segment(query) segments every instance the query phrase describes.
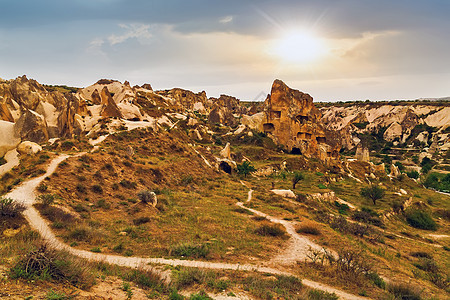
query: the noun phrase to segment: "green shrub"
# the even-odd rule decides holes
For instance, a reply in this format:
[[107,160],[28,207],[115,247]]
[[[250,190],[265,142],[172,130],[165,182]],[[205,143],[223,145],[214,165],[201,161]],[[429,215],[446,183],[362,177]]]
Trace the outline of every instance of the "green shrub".
[[46,184],[45,183],[41,183],[36,189],[40,192],[44,192],[47,191],[48,188]]
[[204,244],[198,245],[199,244],[184,243],[186,244],[181,244],[170,249],[170,254],[174,256],[181,257],[202,258],[206,258],[211,250]]
[[111,205],[108,203],[107,203],[105,199],[101,199],[96,202],[96,207],[106,209],[110,209]]
[[256,171],[255,167],[249,162],[248,161],[244,161],[242,164],[238,164],[237,166],[238,174],[243,175],[245,177],[252,172]]
[[347,214],[350,209],[350,207],[346,204],[344,203],[342,204],[337,201],[334,202],[334,203],[337,208],[338,208],[338,212],[343,215],[347,215]]
[[99,247],[95,247],[93,248],[89,251],[96,253],[101,253],[101,249]]
[[248,209],[239,207],[240,208],[236,208],[232,210],[239,213],[250,215],[253,215],[254,213],[249,210]]
[[423,229],[428,230],[433,230],[433,231],[437,230],[437,224],[427,212],[421,210],[415,209],[413,210],[409,210],[406,214],[406,219],[409,225],[415,228]]
[[340,298],[334,293],[328,293],[328,292],[316,289],[312,289],[314,290],[310,290],[308,294],[308,298],[306,299],[313,300],[336,300]]
[[385,289],[386,287],[386,282],[375,272],[371,272],[367,274],[366,277],[370,280],[378,287],[382,289]]
[[418,172],[414,170],[410,171],[409,171],[406,173],[409,178],[418,179],[419,177],[419,172]]
[[304,179],[304,178],[303,174],[298,172],[294,172],[294,175],[292,179],[293,187],[294,190],[296,186],[296,184],[300,181]]
[[124,188],[131,189],[135,189],[137,186],[138,185],[134,182],[127,180],[121,180],[120,185],[124,187]]
[[323,184],[319,184],[318,187],[320,189],[328,189],[326,188],[328,187]]
[[54,194],[43,194],[38,197],[38,201],[45,207],[49,206],[55,203],[55,198],[56,198]]
[[48,300],[66,300],[73,299],[73,297],[71,296],[66,295],[64,292],[58,292],[52,290],[52,289],[46,294],[45,299]]
[[284,236],[286,232],[284,226],[283,226],[280,224],[263,224],[255,230],[255,233],[265,236],[272,236],[276,237],[280,236]]

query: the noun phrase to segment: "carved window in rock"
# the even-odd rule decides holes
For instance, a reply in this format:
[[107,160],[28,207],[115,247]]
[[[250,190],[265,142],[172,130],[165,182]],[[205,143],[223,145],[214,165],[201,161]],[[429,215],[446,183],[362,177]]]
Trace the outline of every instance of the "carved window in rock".
[[297,138],[301,140],[307,140],[311,139],[312,135],[312,134],[304,132],[298,132],[297,134]]
[[186,93],[182,93],[182,96],[183,98],[187,97]]
[[326,143],[326,138],[324,137],[316,137],[317,142],[320,143]]
[[272,111],[271,110],[270,115],[272,119],[277,119],[281,118],[281,111]]
[[274,124],[270,123],[264,123],[263,126],[263,131],[266,133],[272,133],[275,129],[275,128]]
[[306,124],[307,123],[309,119],[308,116],[305,116],[299,115],[297,116],[296,117],[296,118],[298,121],[299,122],[302,124]]

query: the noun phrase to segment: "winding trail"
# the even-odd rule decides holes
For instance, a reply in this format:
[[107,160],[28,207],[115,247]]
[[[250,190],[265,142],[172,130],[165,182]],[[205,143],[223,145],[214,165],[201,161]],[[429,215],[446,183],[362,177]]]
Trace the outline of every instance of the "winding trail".
[[[244,271],[250,271],[280,275],[296,276],[296,275],[279,269],[262,265],[212,262],[173,259],[157,258],[127,257],[97,253],[73,248],[59,240],[52,231],[47,223],[33,206],[36,198],[35,190],[44,178],[51,175],[56,169],[59,164],[70,156],[63,154],[53,159],[48,167],[46,173],[41,176],[28,180],[17,187],[5,196],[25,204],[26,208],[24,215],[32,228],[38,231],[44,240],[51,246],[59,250],[64,250],[75,256],[92,261],[103,262],[124,267],[145,269],[152,270],[154,264],[211,269]],[[296,240],[291,242],[286,251],[293,251],[297,261],[304,250],[296,247],[291,248],[292,244],[310,245],[313,247],[319,247],[307,239],[299,236],[295,231],[294,227],[287,221],[272,217],[256,210],[245,207],[258,215],[264,216],[273,222],[283,224],[291,236],[291,240]],[[324,284],[306,279],[302,279],[302,283],[306,286],[337,294],[341,299],[356,300],[368,299],[369,298],[353,295]],[[249,190],[247,201],[251,201],[253,190]],[[292,259],[284,259],[283,262],[292,262]],[[242,203],[237,203],[238,206],[244,207]]]

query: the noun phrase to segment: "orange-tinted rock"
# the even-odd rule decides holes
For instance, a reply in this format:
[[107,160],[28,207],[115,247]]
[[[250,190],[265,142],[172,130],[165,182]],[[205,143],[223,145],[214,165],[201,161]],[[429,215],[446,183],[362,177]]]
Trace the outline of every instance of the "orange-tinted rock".
[[14,119],[6,103],[7,102],[2,102],[4,103],[0,103],[0,119],[5,121],[14,122]]
[[122,118],[122,115],[118,107],[114,101],[107,87],[102,88],[101,96],[102,104],[103,106],[100,113],[102,117],[109,117]]
[[15,124],[14,128],[16,136],[18,136],[23,140],[27,140],[32,142],[39,143],[46,142],[49,137],[46,123],[43,117],[34,112],[29,110],[25,110]]
[[204,107],[207,107],[207,99],[206,92],[204,91],[197,93],[191,91],[178,88],[175,88],[170,90],[158,91],[157,93],[166,97],[168,97],[174,100],[172,104],[174,109],[181,111],[185,109],[193,110],[196,103],[202,103]]
[[101,104],[102,102],[102,100],[99,93],[97,89],[95,89],[91,96],[92,100],[93,103],[97,105]]
[[325,131],[323,127],[320,123],[320,113],[313,104],[313,98],[308,94],[290,88],[280,80],[275,80],[272,86],[271,94],[267,98],[265,102],[263,130],[277,143],[286,147],[289,151],[299,154],[303,154],[308,157],[313,156],[325,160],[330,157],[338,157],[337,145],[332,146],[328,145]]

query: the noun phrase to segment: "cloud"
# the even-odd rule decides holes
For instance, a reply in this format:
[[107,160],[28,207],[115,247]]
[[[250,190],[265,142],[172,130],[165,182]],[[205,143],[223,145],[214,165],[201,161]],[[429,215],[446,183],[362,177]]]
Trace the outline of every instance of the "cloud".
[[108,38],[110,45],[120,44],[130,39],[136,39],[143,44],[147,43],[153,37],[149,30],[151,25],[143,24],[119,24],[119,27],[124,29],[127,31],[120,35],[111,34]]
[[96,55],[106,56],[106,53],[102,50],[102,46],[103,46],[105,42],[104,40],[100,38],[96,38],[90,42],[88,48],[87,46],[86,52]]
[[232,22],[234,18],[233,16],[226,16],[219,20],[220,23],[225,24]]

